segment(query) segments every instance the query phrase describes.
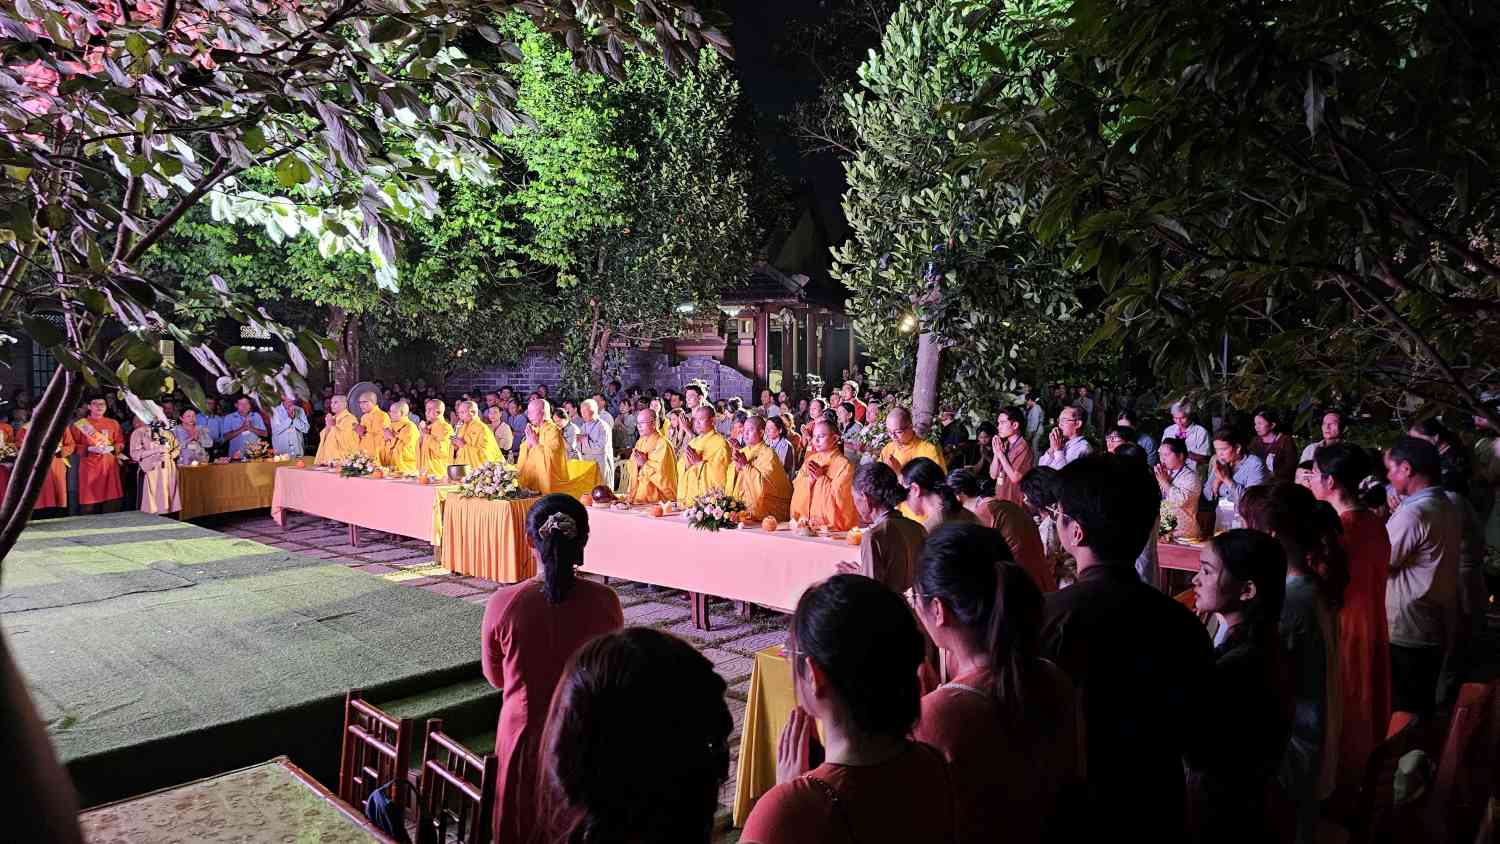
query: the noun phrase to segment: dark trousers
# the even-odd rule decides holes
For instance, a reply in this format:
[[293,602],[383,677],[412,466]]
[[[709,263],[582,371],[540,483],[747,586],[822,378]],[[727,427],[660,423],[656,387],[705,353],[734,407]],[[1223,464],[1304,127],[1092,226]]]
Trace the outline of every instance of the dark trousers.
[[1390,644],[1392,672],[1391,677],[1393,711],[1411,712],[1421,717],[1428,717],[1434,712],[1439,675],[1443,664],[1444,650],[1440,647],[1410,647]]

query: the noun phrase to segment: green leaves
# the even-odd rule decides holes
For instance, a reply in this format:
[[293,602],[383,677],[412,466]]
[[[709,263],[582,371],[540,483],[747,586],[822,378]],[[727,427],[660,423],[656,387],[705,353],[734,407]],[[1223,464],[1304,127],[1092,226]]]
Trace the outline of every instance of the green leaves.
[[277,183],[282,187],[289,189],[305,183],[311,180],[312,174],[311,168],[300,158],[294,154],[288,153],[277,162],[274,170]]

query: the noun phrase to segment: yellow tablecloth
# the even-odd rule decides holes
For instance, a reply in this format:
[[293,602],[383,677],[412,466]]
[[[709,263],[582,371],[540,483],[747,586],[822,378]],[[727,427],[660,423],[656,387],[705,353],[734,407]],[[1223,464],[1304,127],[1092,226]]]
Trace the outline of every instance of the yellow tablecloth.
[[178,472],[181,507],[180,519],[184,519],[252,509],[271,507],[276,470],[289,464],[266,460],[219,464],[206,464],[198,466],[180,466]]
[[454,573],[506,583],[514,583],[534,576],[535,570],[530,544],[525,533],[525,521],[528,510],[539,498],[498,501],[449,495],[441,497],[442,526],[439,562]]
[[756,800],[776,784],[776,757],[780,734],[795,705],[795,695],[790,663],[782,654],[781,645],[774,645],[756,652],[742,729],[733,814],[734,827],[743,826]]
[[592,461],[578,460],[568,460],[567,465],[569,480],[553,490],[554,493],[563,493],[579,498],[589,495],[595,487],[603,483],[597,464]]

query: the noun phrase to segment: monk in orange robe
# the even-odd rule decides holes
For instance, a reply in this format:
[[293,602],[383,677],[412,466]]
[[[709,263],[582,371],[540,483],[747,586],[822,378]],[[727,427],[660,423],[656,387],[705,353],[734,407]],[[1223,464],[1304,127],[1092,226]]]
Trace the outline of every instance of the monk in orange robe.
[[892,440],[882,450],[878,458],[880,462],[885,463],[899,476],[905,464],[918,457],[926,457],[934,461],[940,469],[946,470],[946,463],[938,446],[918,436],[913,428],[910,411],[905,408],[896,407],[886,416],[886,429]]
[[118,510],[123,496],[118,455],[124,451],[126,440],[119,423],[104,416],[107,403],[102,398],[89,401],[88,416],[73,423],[73,435],[84,452],[79,473],[79,504],[84,507],[101,506],[103,510],[110,512]]
[[640,434],[627,465],[629,498],[634,503],[656,503],[675,500],[677,475],[675,463],[675,452],[667,435],[659,427],[655,410],[645,409],[637,413],[637,424]]
[[552,419],[548,403],[542,399],[534,399],[529,403],[527,414],[528,422],[517,460],[518,479],[521,486],[546,495],[569,481],[565,441],[562,431]]
[[[68,458],[75,452],[75,441],[72,425],[64,429],[54,456],[48,470],[48,476],[44,482],[33,509],[64,508],[68,506],[67,484]],[[21,427],[18,442],[23,444],[32,426],[29,422]]]
[[764,441],[764,418],[752,415],[746,420],[742,430],[746,445],[743,450],[734,450],[726,481],[726,488],[730,494],[745,502],[748,510],[757,520],[770,515],[780,521],[788,520],[791,494],[791,483],[779,458]]
[[813,526],[824,526],[836,531],[846,531],[858,525],[858,516],[852,493],[854,467],[843,453],[840,438],[833,425],[821,420],[814,424],[811,448],[796,479],[789,513],[793,519],[806,518]]

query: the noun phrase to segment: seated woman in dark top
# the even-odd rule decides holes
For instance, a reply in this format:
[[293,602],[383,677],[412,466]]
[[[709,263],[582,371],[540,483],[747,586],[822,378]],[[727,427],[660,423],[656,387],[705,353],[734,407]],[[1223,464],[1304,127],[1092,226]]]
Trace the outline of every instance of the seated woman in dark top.
[[1199,570],[1193,580],[1197,610],[1216,613],[1226,629],[1216,649],[1209,699],[1214,707],[1188,751],[1189,813],[1195,840],[1217,844],[1282,840],[1282,830],[1289,824],[1276,776],[1290,732],[1292,699],[1284,651],[1278,630],[1285,590],[1286,563],[1281,544],[1263,532],[1238,528],[1222,533],[1202,546]]

